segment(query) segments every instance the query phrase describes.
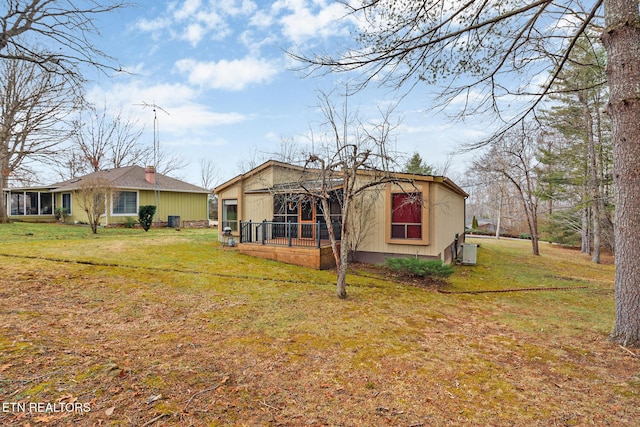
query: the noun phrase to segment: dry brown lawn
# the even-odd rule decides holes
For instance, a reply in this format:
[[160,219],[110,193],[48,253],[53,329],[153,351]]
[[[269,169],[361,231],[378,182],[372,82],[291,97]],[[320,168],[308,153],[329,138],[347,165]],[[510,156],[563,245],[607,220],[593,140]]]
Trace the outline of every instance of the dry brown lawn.
[[[526,242],[480,240],[478,266],[458,267],[447,285],[432,286],[382,275],[375,269],[358,269],[350,277],[347,301],[335,298],[332,272],[319,272],[246,257],[217,243],[211,231],[100,231],[97,238],[59,227],[0,224],[0,237],[5,236],[0,252],[0,425],[245,426],[572,426],[631,426],[640,424],[640,365],[636,349],[626,349],[607,341],[613,320],[613,265],[593,265],[585,255],[558,247],[542,246],[543,257],[531,257]],[[452,292],[510,290],[492,293],[440,293],[438,289]],[[562,289],[550,291],[518,291],[541,287]]]

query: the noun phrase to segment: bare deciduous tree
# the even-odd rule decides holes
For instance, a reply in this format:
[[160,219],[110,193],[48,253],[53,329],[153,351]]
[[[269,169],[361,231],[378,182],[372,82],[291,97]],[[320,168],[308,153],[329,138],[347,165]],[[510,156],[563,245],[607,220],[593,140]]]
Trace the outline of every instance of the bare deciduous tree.
[[96,47],[92,38],[101,34],[93,21],[96,16],[114,11],[127,5],[124,1],[77,0],[4,0],[6,10],[0,13],[0,59],[23,61],[38,65],[45,74],[55,74],[73,83],[75,87],[80,87],[84,80],[80,66],[89,65],[105,71],[119,71],[120,67],[115,64],[115,60]]
[[101,178],[91,178],[82,180],[76,194],[79,206],[86,212],[88,222],[91,227],[93,234],[97,234],[97,228],[100,223],[100,217],[104,215],[107,211],[109,200],[113,190],[111,184],[108,180]]
[[[65,124],[74,104],[74,98],[69,95],[65,80],[54,74],[45,73],[36,63],[7,59],[0,61],[0,169],[2,173],[0,179],[0,188],[7,188],[9,176],[19,176],[28,166],[29,161],[46,158],[54,152],[54,148],[69,135],[69,128]],[[7,212],[4,198],[0,198],[0,223],[7,220]]]
[[539,255],[538,216],[539,194],[535,169],[537,161],[535,157],[536,143],[534,139],[536,134],[532,128],[527,131],[514,129],[494,141],[489,149],[473,163],[473,169],[490,174],[495,173],[503,177],[515,190],[522,204],[526,217],[532,244],[533,255]]
[[144,129],[136,122],[123,116],[121,110],[116,110],[112,115],[106,104],[100,110],[92,106],[82,110],[73,123],[73,133],[70,140],[71,144],[66,149],[61,151],[55,160],[59,173],[63,179],[69,179],[81,175],[107,169],[141,164],[150,150],[138,141]]
[[298,164],[304,157],[304,149],[294,137],[282,137],[279,143],[278,150],[275,152],[262,152],[261,159],[265,161],[268,160],[275,160],[291,164]]
[[212,160],[200,159],[200,177],[201,181],[200,183],[201,187],[207,189],[211,190],[215,187],[218,182],[220,178],[220,171]]
[[154,159],[155,163],[156,172],[161,174],[180,178],[178,172],[188,167],[189,162],[186,160],[177,152],[159,148],[154,157],[153,150],[147,150],[142,162],[146,165],[154,165]]
[[[387,150],[395,125],[391,120],[392,110],[382,112],[382,120],[378,123],[362,123],[355,114],[349,115],[346,101],[341,112],[334,106],[329,95],[322,93],[320,97],[320,107],[325,119],[327,139],[319,147],[318,153],[310,153],[300,183],[306,194],[320,201],[337,269],[337,286],[336,293],[339,298],[346,298],[346,277],[350,251],[356,244],[360,231],[356,208],[367,210],[362,204],[369,199],[364,195],[369,190],[376,189],[381,190],[385,185],[406,181],[395,176],[393,169],[398,167],[393,156]],[[341,236],[336,236],[332,222],[330,202],[338,196],[341,209],[340,220]]]
[[[60,94],[60,88],[64,87],[67,97],[81,94],[84,80],[82,65],[88,65],[105,72],[120,70],[113,59],[96,47],[92,38],[100,33],[93,21],[95,16],[124,7],[126,3],[119,1],[102,2],[98,0],[4,0],[6,8],[0,11],[0,61],[4,70],[20,65],[38,77],[24,81],[28,87],[49,85],[50,93]],[[4,153],[0,154],[2,165],[2,187],[6,184],[9,175],[18,169],[15,165],[17,156],[9,157],[5,147],[10,139],[27,141],[34,139],[41,139],[42,132],[56,133],[60,131],[61,125],[58,114],[50,114],[48,123],[43,121],[36,127],[30,129],[31,124],[20,125],[20,131],[15,130],[14,117],[11,112],[8,116],[3,115],[2,133]],[[44,99],[32,100],[26,101],[37,110],[64,108],[67,102],[47,103]],[[19,150],[24,156],[20,162],[24,163],[27,158],[31,160],[34,154],[28,150]],[[6,219],[6,211],[3,199],[0,203],[0,221]],[[9,91],[2,94],[3,100],[16,99]],[[50,139],[46,144],[51,148],[55,145]],[[43,153],[45,148],[41,147],[38,153]],[[9,80],[4,80],[6,89]],[[29,113],[26,117],[33,122]],[[28,135],[35,132],[39,135]]]

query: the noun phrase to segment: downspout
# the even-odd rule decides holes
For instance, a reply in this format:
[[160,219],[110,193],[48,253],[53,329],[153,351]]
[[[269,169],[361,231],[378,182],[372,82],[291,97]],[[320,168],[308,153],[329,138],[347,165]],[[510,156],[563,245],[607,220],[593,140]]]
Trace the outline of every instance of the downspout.
[[468,196],[464,198],[463,218],[462,230],[463,228],[462,238],[462,242],[466,242],[466,225],[465,227],[466,219],[466,201],[468,197]]
[[109,225],[109,201],[110,195],[108,191],[107,194],[105,196],[105,227]]

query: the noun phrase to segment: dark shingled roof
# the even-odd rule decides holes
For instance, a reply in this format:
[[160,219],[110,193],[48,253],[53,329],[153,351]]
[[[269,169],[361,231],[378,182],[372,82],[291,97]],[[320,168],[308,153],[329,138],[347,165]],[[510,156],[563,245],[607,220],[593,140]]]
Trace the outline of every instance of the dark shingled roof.
[[151,190],[198,193],[209,193],[210,191],[201,187],[187,183],[183,181],[163,175],[159,173],[155,172],[155,185],[146,181],[146,175],[145,168],[138,166],[126,166],[128,167],[116,168],[94,172],[84,176],[57,183],[50,186],[54,192],[58,192],[78,190],[82,182],[91,179],[104,179],[109,181],[114,188],[123,189]]

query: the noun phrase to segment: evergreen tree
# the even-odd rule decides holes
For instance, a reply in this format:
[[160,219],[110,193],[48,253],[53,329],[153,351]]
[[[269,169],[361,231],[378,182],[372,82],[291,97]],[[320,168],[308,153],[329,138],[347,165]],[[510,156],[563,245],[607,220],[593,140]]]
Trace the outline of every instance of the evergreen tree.
[[419,153],[416,151],[406,164],[405,167],[405,172],[413,174],[430,175],[434,173],[432,166],[424,162]]
[[[564,187],[563,191],[556,191],[548,197],[558,197],[558,201],[564,210],[564,214],[550,216],[549,225],[556,233],[566,227],[573,227],[578,220],[581,224],[582,251],[589,254],[593,246],[593,262],[600,262],[600,246],[612,246],[612,227],[610,194],[612,193],[610,173],[612,166],[611,154],[610,119],[603,113],[606,103],[605,54],[603,48],[587,37],[583,37],[577,42],[571,62],[560,74],[554,89],[558,94],[552,98],[556,105],[546,114],[545,123],[552,131],[555,142],[552,147],[547,143],[549,149],[541,150],[540,160],[548,166],[539,175],[548,188],[555,186],[554,190]],[[567,221],[572,215],[574,220]],[[565,214],[573,212],[571,216]]]

